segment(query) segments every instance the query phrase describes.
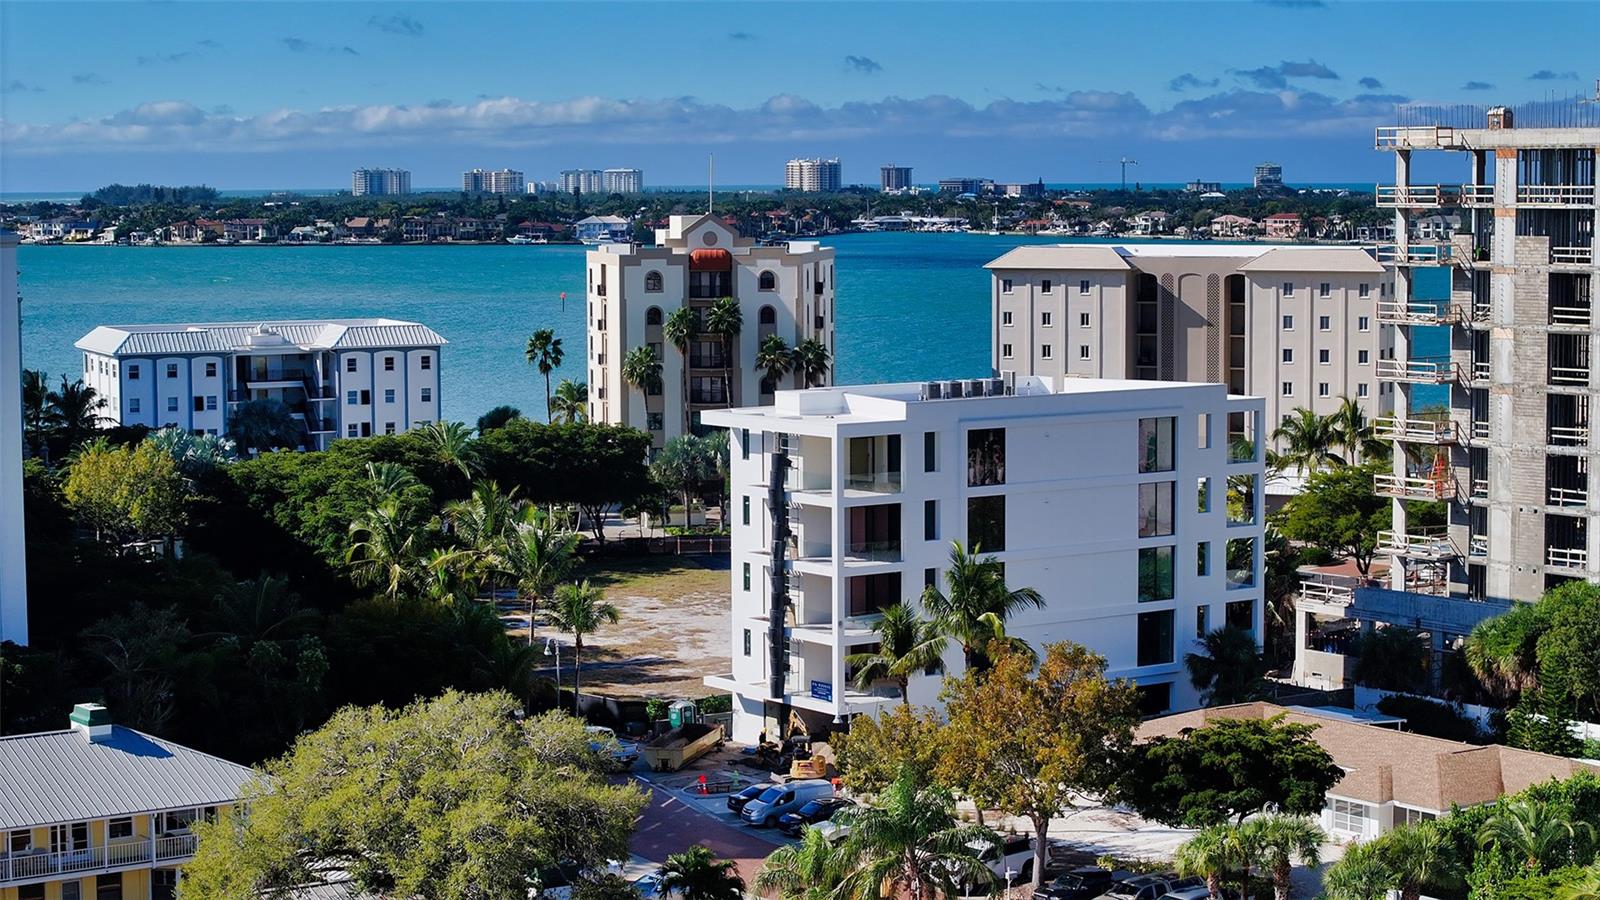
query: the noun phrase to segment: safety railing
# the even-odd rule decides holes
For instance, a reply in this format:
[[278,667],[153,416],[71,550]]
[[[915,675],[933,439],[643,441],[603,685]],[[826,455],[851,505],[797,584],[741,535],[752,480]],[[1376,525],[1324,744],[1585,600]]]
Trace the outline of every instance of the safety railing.
[[1592,247],[1573,246],[1571,247],[1552,247],[1550,251],[1551,265],[1569,265],[1586,266],[1593,265],[1594,255]]
[[1454,186],[1436,185],[1408,185],[1380,184],[1375,186],[1376,206],[1380,208],[1434,208],[1453,202],[1455,194]]
[[1552,306],[1549,311],[1549,323],[1553,326],[1561,326],[1587,328],[1592,324],[1593,319],[1591,307],[1566,307]]
[[1434,326],[1452,323],[1456,317],[1456,309],[1447,303],[1432,301],[1405,301],[1391,300],[1379,302],[1377,306],[1377,317],[1381,324]]
[[1437,148],[1449,146],[1453,139],[1453,129],[1439,126],[1383,126],[1375,128],[1375,147],[1379,149],[1388,149],[1412,147],[1422,147]]
[[1374,476],[1375,493],[1381,496],[1393,498],[1431,501],[1446,499],[1452,494],[1449,480],[1441,479],[1398,475],[1391,473],[1380,473]]
[[1490,425],[1488,420],[1484,419],[1475,419],[1470,422],[1469,431],[1471,441],[1487,441],[1490,437]]
[[1582,548],[1568,548],[1552,547],[1547,549],[1546,563],[1548,567],[1572,569],[1585,569],[1587,565],[1588,551]]
[[1474,478],[1471,483],[1471,490],[1470,499],[1475,500],[1487,500],[1489,492],[1489,483],[1487,478]]
[[1450,420],[1420,419],[1387,416],[1378,418],[1373,422],[1376,436],[1385,440],[1395,440],[1438,445],[1457,442],[1458,432],[1455,423]]
[[1468,555],[1469,559],[1485,559],[1488,555],[1488,540],[1486,536],[1482,535],[1471,535],[1469,539]]
[[1452,261],[1452,248],[1450,244],[1439,242],[1414,242],[1402,246],[1398,244],[1380,244],[1376,249],[1377,262],[1398,265],[1436,265]]
[[1590,379],[1590,369],[1586,366],[1553,366],[1549,366],[1548,383],[1552,385],[1577,386],[1588,386]]
[[1455,366],[1446,358],[1415,358],[1406,360],[1380,359],[1377,365],[1377,377],[1383,380],[1421,384],[1446,384],[1456,379],[1457,373]]
[[1458,555],[1456,548],[1449,538],[1445,528],[1421,530],[1417,532],[1400,532],[1389,530],[1379,531],[1376,552],[1409,558],[1427,560],[1442,560]]
[[1468,207],[1487,207],[1494,205],[1495,193],[1494,184],[1464,184],[1459,187],[1456,195],[1460,205]]
[[1580,207],[1591,207],[1595,205],[1596,190],[1594,186],[1574,185],[1518,185],[1517,190],[1517,204],[1522,205]]
[[1581,508],[1587,506],[1588,496],[1587,488],[1569,488],[1552,486],[1547,489],[1547,504],[1552,507],[1569,508]]
[[1547,444],[1560,447],[1579,447],[1588,446],[1590,429],[1586,426],[1568,426],[1550,425],[1547,430]]

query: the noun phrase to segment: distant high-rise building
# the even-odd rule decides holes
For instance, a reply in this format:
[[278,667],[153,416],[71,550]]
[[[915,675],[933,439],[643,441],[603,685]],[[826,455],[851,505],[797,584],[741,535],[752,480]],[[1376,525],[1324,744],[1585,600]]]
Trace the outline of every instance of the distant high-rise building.
[[839,190],[842,186],[841,165],[838,158],[825,159],[814,158],[810,159],[792,159],[786,164],[785,177],[785,189],[806,192],[830,192]]
[[955,178],[946,178],[938,180],[938,188],[940,192],[979,194],[986,193],[992,193],[995,189],[995,182],[990,178],[957,177]]
[[885,192],[906,190],[912,187],[912,167],[898,166],[892,164],[880,167],[880,180],[881,190]]
[[1265,162],[1256,166],[1254,170],[1253,184],[1256,189],[1269,188],[1274,189],[1283,187],[1283,175],[1281,166],[1273,162]]
[[1184,188],[1184,193],[1212,193],[1221,191],[1221,182],[1216,182],[1199,180],[1197,179],[1186,184]]
[[22,457],[24,450],[21,377],[22,373],[17,250],[18,236],[8,231],[0,231],[0,640],[28,644],[28,621],[25,547],[24,542]]
[[564,193],[599,194],[605,192],[603,171],[594,169],[576,169],[560,171],[560,190]]
[[508,169],[492,170],[473,169],[463,174],[462,191],[469,193],[520,194],[525,190],[525,177],[523,172]]
[[411,193],[411,174],[409,170],[394,168],[365,168],[354,170],[352,176],[352,195],[358,196],[403,195]]
[[611,168],[603,171],[602,176],[604,192],[610,194],[635,194],[643,192],[643,181],[642,170],[635,168]]

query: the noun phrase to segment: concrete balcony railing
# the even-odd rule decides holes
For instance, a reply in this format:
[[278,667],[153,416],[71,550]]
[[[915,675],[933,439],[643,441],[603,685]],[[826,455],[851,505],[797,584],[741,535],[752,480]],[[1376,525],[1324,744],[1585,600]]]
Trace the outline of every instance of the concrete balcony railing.
[[1596,191],[1594,186],[1576,185],[1518,185],[1516,199],[1518,204],[1524,206],[1591,208],[1595,206]]
[[1376,206],[1380,208],[1436,208],[1454,203],[1456,195],[1456,187],[1449,185],[1409,185],[1379,184],[1375,186]]
[[1443,420],[1408,418],[1385,416],[1374,420],[1375,437],[1385,440],[1392,440],[1433,445],[1441,445],[1457,443],[1459,435],[1457,427],[1453,421],[1447,419]]
[[1454,494],[1449,480],[1397,475],[1390,473],[1380,473],[1374,476],[1375,493],[1383,497],[1431,501],[1446,499]]
[[1562,447],[1586,447],[1589,442],[1589,428],[1585,426],[1562,426],[1553,425],[1548,426],[1547,445]]
[[1446,303],[1422,301],[1412,301],[1408,302],[1393,300],[1379,302],[1377,306],[1377,318],[1381,324],[1434,326],[1454,323],[1458,317],[1457,309]]
[[25,852],[0,856],[0,884],[47,879],[128,867],[186,860],[194,855],[198,838],[192,834],[176,834],[153,837],[114,841],[104,845],[88,847],[80,850]]
[[1547,505],[1554,507],[1569,509],[1586,507],[1588,502],[1588,490],[1583,488],[1565,488],[1552,486],[1547,489]]
[[1548,568],[1583,570],[1587,568],[1587,550],[1580,548],[1566,548],[1552,547],[1547,549],[1546,564]]
[[1446,560],[1459,555],[1455,546],[1448,536],[1446,528],[1420,530],[1416,532],[1398,532],[1390,530],[1379,531],[1376,552],[1416,560],[1439,561]]
[[1448,127],[1434,126],[1384,126],[1375,128],[1375,149],[1403,149],[1418,148],[1439,149],[1454,146],[1455,142],[1454,130]]
[[1457,380],[1457,368],[1446,358],[1416,358],[1407,360],[1387,359],[1379,359],[1376,368],[1378,378],[1382,380],[1418,384],[1445,384]]
[[1494,205],[1495,197],[1495,187],[1491,184],[1465,184],[1460,186],[1456,194],[1459,205],[1473,208],[1490,207]]

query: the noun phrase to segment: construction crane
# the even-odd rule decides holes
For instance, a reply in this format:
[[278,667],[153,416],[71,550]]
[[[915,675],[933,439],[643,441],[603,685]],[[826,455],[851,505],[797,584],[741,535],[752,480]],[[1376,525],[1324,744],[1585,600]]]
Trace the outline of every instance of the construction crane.
[[1124,192],[1127,190],[1126,177],[1126,173],[1128,165],[1138,165],[1137,161],[1124,156],[1115,161],[1107,160],[1098,161],[1102,164],[1119,164],[1121,168],[1121,188]]

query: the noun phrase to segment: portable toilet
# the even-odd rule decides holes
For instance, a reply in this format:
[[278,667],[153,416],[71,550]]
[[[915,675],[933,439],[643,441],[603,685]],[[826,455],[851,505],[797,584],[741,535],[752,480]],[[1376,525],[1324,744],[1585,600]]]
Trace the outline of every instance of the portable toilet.
[[669,706],[668,715],[670,727],[675,729],[698,721],[697,705],[691,700],[680,700],[674,702]]

